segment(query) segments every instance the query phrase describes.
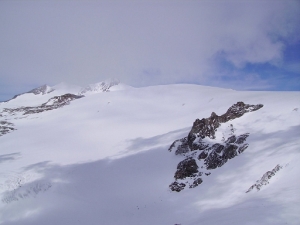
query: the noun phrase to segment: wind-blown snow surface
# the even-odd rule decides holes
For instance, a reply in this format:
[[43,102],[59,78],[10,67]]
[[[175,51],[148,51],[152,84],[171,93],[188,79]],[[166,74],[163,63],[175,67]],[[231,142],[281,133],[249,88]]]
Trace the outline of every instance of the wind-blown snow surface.
[[[85,97],[72,101],[69,105],[49,111],[18,117],[13,116],[0,119],[13,123],[16,130],[0,137],[0,224],[50,224],[128,225],[155,224],[168,225],[231,224],[300,224],[300,182],[299,178],[300,142],[300,92],[244,92],[193,85],[168,85],[142,88],[115,88],[115,91],[91,94]],[[183,158],[167,151],[173,141],[186,136],[196,118],[208,118],[213,111],[219,115],[225,112],[230,106],[240,100],[248,104],[264,104],[263,108],[222,125],[220,129],[232,124],[239,133],[251,133],[247,141],[250,145],[243,153],[218,169],[200,185],[193,189],[186,189],[178,193],[170,191],[168,186],[174,180],[173,176],[177,165]],[[277,164],[283,167],[269,180],[269,184],[262,186],[260,191],[252,190],[249,194],[245,192],[268,171],[272,170]],[[35,96],[26,94],[25,106],[42,104],[55,95],[54,91],[47,96]],[[20,105],[24,101],[17,98],[7,103],[0,103],[0,110],[11,105]]]

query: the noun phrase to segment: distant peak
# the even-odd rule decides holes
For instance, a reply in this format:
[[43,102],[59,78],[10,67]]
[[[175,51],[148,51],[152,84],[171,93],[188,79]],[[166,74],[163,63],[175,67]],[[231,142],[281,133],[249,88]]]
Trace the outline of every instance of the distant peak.
[[111,87],[114,86],[118,85],[121,82],[117,79],[113,79],[115,78],[111,79],[108,79],[104,81],[97,83],[88,85],[88,86],[82,89],[79,93],[81,95],[88,93],[95,93],[104,92],[108,92]]
[[49,86],[45,84],[46,85],[43,85],[39,87],[33,89],[27,92],[15,95],[14,97],[4,102],[8,102],[14,99],[15,99],[20,96],[28,93],[33,93],[31,94],[37,95],[41,94],[43,95],[51,92],[55,90],[56,89],[54,89]]

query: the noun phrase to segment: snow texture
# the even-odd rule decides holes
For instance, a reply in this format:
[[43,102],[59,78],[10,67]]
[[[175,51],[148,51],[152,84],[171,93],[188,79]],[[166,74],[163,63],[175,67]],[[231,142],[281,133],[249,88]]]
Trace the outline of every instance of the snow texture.
[[[157,224],[170,225],[179,224],[184,225],[217,224],[227,225],[238,224],[252,225],[257,224],[265,225],[300,224],[300,163],[300,113],[299,92],[242,92],[218,88],[183,84],[133,88],[120,83],[109,88],[86,92],[85,97],[63,98],[61,96],[77,96],[82,87],[62,83],[50,88],[42,88],[41,92],[23,94],[7,102],[0,103],[1,138],[0,143],[0,225],[51,225],[55,224],[90,225],[148,225]],[[249,105],[248,109],[253,109],[258,103],[264,105],[257,110],[219,124],[216,129],[208,129],[209,134],[204,137],[191,135],[187,138],[196,118],[207,118],[213,111],[217,115],[222,115],[238,101]],[[222,165],[211,163],[209,154],[213,158],[228,156],[227,162]],[[170,190],[169,186],[173,181],[176,172],[178,187],[185,185],[180,192]],[[181,154],[175,154],[178,146],[186,143]],[[186,141],[175,142],[171,152],[168,151],[170,144],[185,137]],[[177,172],[178,165],[187,165],[185,170]],[[270,169],[279,164],[283,169],[274,171]],[[29,110],[38,110],[38,112],[24,114]],[[260,186],[260,191],[254,191],[260,183],[265,185]],[[52,106],[53,110],[41,110]],[[253,185],[253,191],[245,193]],[[263,174],[263,179],[255,183]],[[183,179],[186,174],[190,175]]]

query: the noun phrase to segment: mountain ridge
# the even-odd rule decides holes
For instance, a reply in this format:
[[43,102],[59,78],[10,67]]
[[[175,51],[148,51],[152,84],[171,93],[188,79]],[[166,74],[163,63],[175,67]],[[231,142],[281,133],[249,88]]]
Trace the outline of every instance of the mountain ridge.
[[[83,88],[78,86],[69,84],[62,82],[56,85],[52,86],[52,87],[46,84],[43,85],[23,93],[15,95],[14,97],[8,100],[2,102],[8,102],[17,98],[25,94],[41,95],[45,95],[55,91],[59,92],[56,95],[69,94],[67,93],[72,94],[83,95],[89,93],[98,93],[110,91],[111,87],[115,86],[120,84],[120,81],[116,79],[107,79],[105,80],[97,83],[91,84]],[[50,96],[53,97],[55,96]]]

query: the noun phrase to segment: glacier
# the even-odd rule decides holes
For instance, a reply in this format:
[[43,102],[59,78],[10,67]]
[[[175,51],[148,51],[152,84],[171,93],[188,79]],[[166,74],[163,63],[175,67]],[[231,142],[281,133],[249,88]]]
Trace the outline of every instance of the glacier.
[[[300,92],[285,92],[241,91],[187,84],[164,85],[135,88],[111,79],[84,88],[74,85],[63,83],[51,87],[46,85],[23,94],[0,104],[0,224],[11,225],[22,224],[58,224],[121,225],[161,224],[165,225],[234,224],[300,224],[300,182],[299,178],[300,166],[300,115],[298,109],[300,105]],[[199,150],[191,151],[185,155],[177,154],[168,150],[174,141],[183,139],[189,134],[196,119],[207,118],[213,113],[221,115],[237,102],[264,105],[258,111],[246,113],[240,117],[220,124],[213,138],[204,137],[209,147],[227,140],[234,134],[237,138],[247,133],[247,149],[217,169],[204,171],[212,174],[202,176],[203,182],[194,188],[185,188],[179,192],[170,191],[169,185],[174,181],[174,174],[179,163]],[[263,175],[278,165],[282,168],[273,174],[271,179],[263,180],[260,190],[247,191]],[[191,177],[187,177],[181,182],[191,184]]]

